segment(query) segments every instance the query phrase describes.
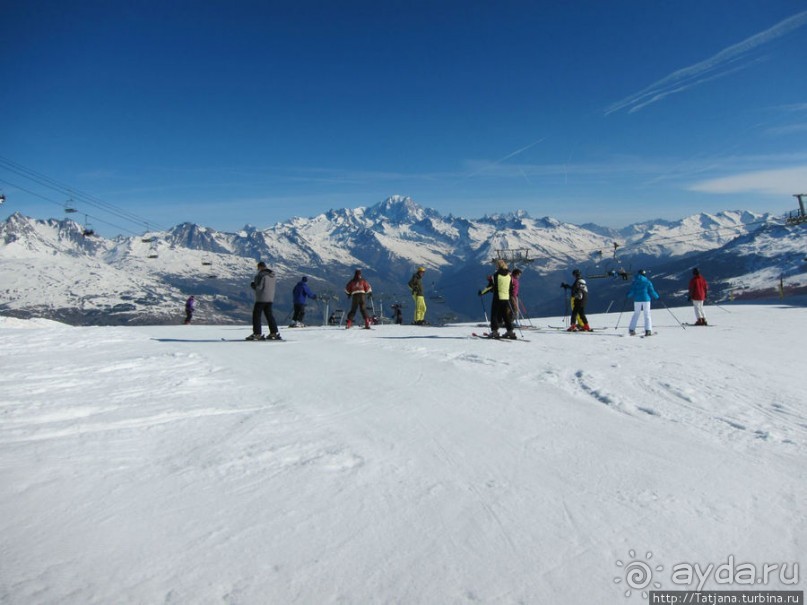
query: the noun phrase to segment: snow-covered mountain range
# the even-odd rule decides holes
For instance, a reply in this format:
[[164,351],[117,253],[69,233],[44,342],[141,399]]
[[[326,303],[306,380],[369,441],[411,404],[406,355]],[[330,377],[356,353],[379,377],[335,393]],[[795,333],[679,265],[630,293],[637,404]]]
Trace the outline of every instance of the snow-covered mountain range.
[[591,278],[592,312],[624,296],[624,281],[601,276],[622,269],[630,272],[642,267],[651,270],[663,295],[679,297],[685,288],[691,267],[699,264],[718,298],[773,290],[783,274],[790,288],[804,288],[807,278],[804,262],[805,239],[803,226],[785,227],[770,215],[738,210],[690,216],[678,221],[641,222],[618,230],[591,225],[578,226],[548,218],[534,219],[522,211],[473,219],[446,216],[397,195],[370,207],[332,210],[309,219],[297,217],[264,229],[248,226],[235,234],[189,223],[180,224],[167,231],[110,239],[84,235],[82,227],[71,220],[35,220],[16,213],[0,226],[0,313],[24,317],[39,316],[77,324],[172,323],[179,321],[186,296],[194,293],[199,303],[198,320],[208,323],[246,322],[252,301],[249,285],[257,259],[265,260],[278,274],[277,316],[281,321],[290,307],[291,288],[305,274],[320,300],[309,308],[309,319],[344,303],[343,287],[358,266],[374,286],[376,313],[387,315],[393,301],[404,305],[407,320],[412,307],[406,283],[417,266],[425,266],[430,322],[483,317],[476,291],[484,284],[494,258],[502,257],[523,268],[522,293],[529,313],[562,313],[565,297],[559,286],[576,266]]

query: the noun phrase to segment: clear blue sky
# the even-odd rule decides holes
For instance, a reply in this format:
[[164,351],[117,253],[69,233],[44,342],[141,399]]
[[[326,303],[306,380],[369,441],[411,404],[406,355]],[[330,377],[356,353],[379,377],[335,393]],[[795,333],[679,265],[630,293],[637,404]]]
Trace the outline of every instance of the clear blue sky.
[[[231,231],[248,223],[263,227],[296,216],[313,216],[332,208],[370,206],[393,194],[409,195],[421,205],[468,218],[525,208],[531,215],[617,226],[651,218],[678,218],[694,212],[734,209],[781,212],[797,206],[792,194],[807,192],[807,3],[790,0],[618,0],[494,2],[440,0],[310,1],[0,0],[2,98],[0,116],[0,157],[165,228],[186,220]],[[8,199],[0,218],[16,210],[35,217],[59,216],[66,196],[1,165],[0,186]],[[142,228],[79,202],[79,210],[136,232]],[[96,222],[99,231],[110,235],[115,229]]]

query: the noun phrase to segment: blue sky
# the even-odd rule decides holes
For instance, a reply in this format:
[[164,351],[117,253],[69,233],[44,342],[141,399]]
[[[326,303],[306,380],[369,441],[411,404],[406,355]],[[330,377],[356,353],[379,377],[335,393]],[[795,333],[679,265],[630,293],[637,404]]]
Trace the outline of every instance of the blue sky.
[[471,218],[518,209],[571,222],[623,226],[636,221],[729,209],[781,212],[797,207],[792,194],[807,192],[807,3],[790,0],[654,0],[491,2],[441,0],[373,1],[78,1],[0,0],[4,39],[0,59],[3,88],[0,116],[0,187],[7,198],[1,218],[15,211],[41,218],[61,216],[67,187],[92,197],[76,204],[101,233],[141,232],[144,220],[157,229],[188,221],[233,231],[248,223],[263,227],[296,216],[313,216],[332,208],[370,206],[393,194],[408,195],[423,206]]

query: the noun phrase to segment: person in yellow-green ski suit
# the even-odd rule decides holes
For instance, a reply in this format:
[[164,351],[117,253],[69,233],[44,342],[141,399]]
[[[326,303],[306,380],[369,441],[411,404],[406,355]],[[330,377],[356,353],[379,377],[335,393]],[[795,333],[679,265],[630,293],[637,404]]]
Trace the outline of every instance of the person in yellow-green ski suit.
[[421,266],[417,270],[408,283],[413,299],[415,308],[414,313],[414,325],[421,325],[425,324],[426,304],[422,281],[423,274],[425,273],[425,268]]

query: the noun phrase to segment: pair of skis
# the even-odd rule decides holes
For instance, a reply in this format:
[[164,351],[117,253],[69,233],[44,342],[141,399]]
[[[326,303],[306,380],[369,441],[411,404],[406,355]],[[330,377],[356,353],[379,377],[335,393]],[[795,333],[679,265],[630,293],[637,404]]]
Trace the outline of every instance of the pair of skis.
[[492,336],[489,332],[478,333],[472,332],[471,337],[487,340],[506,342],[528,342],[530,341],[522,338],[516,339],[507,338],[503,336],[497,337]]

